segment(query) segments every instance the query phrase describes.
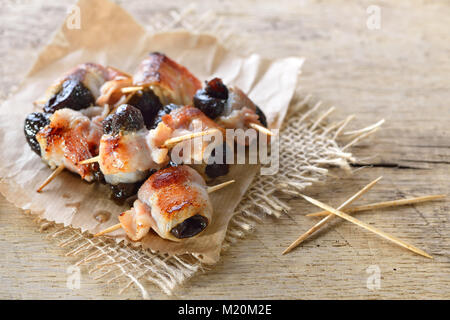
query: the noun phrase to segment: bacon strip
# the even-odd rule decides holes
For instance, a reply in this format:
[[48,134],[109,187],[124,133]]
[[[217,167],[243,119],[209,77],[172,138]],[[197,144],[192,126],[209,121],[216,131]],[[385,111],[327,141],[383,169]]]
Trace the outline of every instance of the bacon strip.
[[[157,126],[162,126],[163,124],[172,129],[171,137],[176,137],[192,133],[205,131],[211,129],[218,129],[223,134],[225,133],[224,129],[211,119],[204,114],[201,110],[191,106],[183,106],[172,111],[167,115],[162,116],[162,122]],[[196,162],[202,162],[205,150],[208,147],[212,149],[223,142],[214,140],[213,142],[207,141],[201,137],[200,137],[182,142],[177,145],[177,150],[190,147],[191,148],[190,155]]]
[[172,60],[162,53],[155,52],[149,54],[149,56],[141,62],[134,76],[134,85],[139,86],[150,87],[159,98],[163,105],[171,103],[182,105],[192,104],[193,97],[197,90],[201,89],[201,83],[188,69]]
[[93,173],[90,165],[80,165],[79,162],[90,158],[98,153],[98,148],[102,130],[98,123],[92,121],[80,112],[70,109],[59,109],[50,118],[50,124],[43,128],[37,133],[36,138],[40,146],[42,159],[48,163],[50,167],[54,168],[63,165],[69,170],[78,174],[84,179],[88,181],[93,181]]
[[144,180],[152,169],[159,169],[166,165],[169,160],[167,155],[168,150],[164,148],[159,148],[158,141],[154,142],[153,136],[158,136],[153,132],[151,135],[146,129],[142,129],[137,132],[122,132],[115,136],[105,134],[102,137],[100,143],[99,161],[100,169],[104,175],[106,182],[115,185],[119,183],[132,183]]
[[[147,234],[148,230],[151,228],[162,238],[174,241],[180,241],[185,238],[190,238],[199,234],[210,223],[212,216],[212,206],[207,192],[205,180],[192,168],[184,166],[172,167],[161,170],[152,175],[141,187],[138,193],[138,200],[136,200],[132,209],[124,212],[120,215],[119,220],[130,239],[137,241]],[[183,231],[180,226],[184,227]]]
[[[95,99],[99,99],[100,105],[107,103],[111,104],[118,96],[114,95],[115,90],[111,90],[111,87],[117,87],[117,83],[125,84],[125,82],[132,82],[130,75],[112,67],[105,67],[99,64],[93,63],[85,63],[74,67],[47,89],[43,97],[34,103],[35,105],[42,106],[61,90],[64,82],[68,80],[79,81],[89,90]],[[102,90],[102,86],[109,81],[113,81],[110,83]]]
[[248,123],[254,123],[262,125],[256,112],[257,108],[253,102],[243,91],[236,87],[230,87],[229,90],[229,97],[225,106],[224,113],[215,120],[221,126],[228,129],[248,129]]

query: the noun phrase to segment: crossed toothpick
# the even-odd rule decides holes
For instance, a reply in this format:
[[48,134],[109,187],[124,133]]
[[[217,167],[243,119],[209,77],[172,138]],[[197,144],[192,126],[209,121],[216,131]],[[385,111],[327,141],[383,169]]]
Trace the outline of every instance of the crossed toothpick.
[[336,209],[319,201],[305,195],[301,194],[302,197],[309,202],[323,209],[324,211],[308,214],[307,216],[325,217],[316,224],[291,244],[288,248],[284,250],[282,254],[286,254],[296,247],[328,222],[337,216],[342,218],[376,234],[383,238],[388,240],[411,251],[428,258],[433,259],[433,257],[422,250],[396,237],[386,233],[371,226],[349,215],[351,213],[374,209],[398,206],[445,198],[445,195],[432,195],[413,198],[382,202],[346,209],[349,205],[361,197],[365,193],[371,189],[382,177],[380,176],[355,194]]

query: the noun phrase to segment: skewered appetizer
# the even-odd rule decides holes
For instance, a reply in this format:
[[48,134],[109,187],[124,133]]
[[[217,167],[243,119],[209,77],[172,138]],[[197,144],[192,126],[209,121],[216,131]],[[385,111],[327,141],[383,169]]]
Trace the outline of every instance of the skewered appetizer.
[[[96,177],[98,170],[96,165],[80,165],[79,162],[98,154],[98,148],[102,130],[101,122],[106,115],[107,110],[94,105],[96,100],[101,97],[101,87],[109,81],[113,81],[130,78],[127,74],[111,67],[104,67],[98,64],[86,63],[77,66],[47,89],[44,98],[35,102],[35,105],[42,108],[44,112],[35,112],[28,115],[25,120],[24,131],[26,139],[31,148],[35,152],[52,168],[58,167],[57,174],[65,168],[80,175],[84,180],[93,181]],[[44,182],[39,191],[46,183]]]
[[123,228],[130,240],[137,241],[143,238],[152,228],[161,238],[175,241],[180,241],[199,235],[211,222],[213,210],[208,194],[218,190],[234,182],[234,179],[212,187],[207,187],[205,182],[199,173],[187,165],[182,165],[159,170],[148,178],[138,191],[138,198],[131,209],[121,213],[119,217],[120,223],[99,232],[94,236],[99,236]]
[[[157,129],[169,128],[172,137],[182,136],[190,133],[203,132],[214,129],[224,134],[224,129],[218,125],[215,121],[208,117],[199,109],[192,106],[182,106],[171,104],[166,106],[158,113],[158,117],[156,118],[154,127]],[[226,162],[226,154],[227,148],[226,141],[213,141],[211,142],[202,140],[200,143],[195,144],[188,141],[185,143],[191,143],[191,151],[188,160],[202,175],[205,179],[210,180],[217,177],[225,175],[229,172],[229,166]],[[215,152],[218,148],[222,149],[222,157],[219,162],[215,160]],[[211,150],[211,154],[204,154],[207,148]]]
[[120,81],[131,83],[131,76],[112,67],[105,67],[101,65],[93,63],[85,63],[77,66],[61,78],[55,83],[47,89],[43,98],[35,102],[35,106],[43,108],[44,113],[54,113],[57,109],[68,108],[78,110],[84,109],[90,106],[96,105],[96,100],[102,101],[111,105],[115,97],[104,89],[112,83]]
[[119,79],[115,79],[108,82],[101,88],[102,96],[97,99],[97,104],[102,106],[108,104],[116,108],[123,104],[129,104],[139,109],[143,115],[146,127],[150,129],[159,110],[165,105],[172,103],[183,105],[192,104],[194,93],[201,88],[201,83],[188,69],[172,60],[162,53],[154,52],[148,55],[140,64],[133,78]]
[[62,166],[75,173],[79,174],[81,178],[89,182],[93,181],[96,176],[97,169],[92,165],[85,165],[78,163],[83,160],[88,159],[97,154],[102,130],[100,122],[101,115],[96,116],[92,119],[80,112],[67,108],[58,110],[50,116],[48,125],[38,131],[35,137],[39,145],[41,158],[45,162],[53,169]]
[[97,98],[101,98],[101,88],[106,82],[130,77],[124,73],[110,67],[104,67],[98,64],[90,63],[86,63],[77,66],[47,89],[43,98],[33,103],[44,112],[34,112],[26,117],[24,129],[26,139],[32,150],[41,155],[40,146],[36,139],[36,133],[50,123],[50,116],[57,110],[67,108],[78,111],[94,106]]
[[203,111],[209,117],[215,121],[219,125],[226,129],[247,129],[251,127],[272,136],[272,133],[267,129],[267,122],[266,117],[262,111],[243,91],[236,87],[227,88],[220,78],[215,78],[205,83],[205,88],[196,92],[193,101],[195,107]]
[[[119,224],[99,233],[103,234],[121,227],[132,241],[140,240],[152,229],[162,238],[174,241],[179,241],[197,236],[211,223],[212,207],[208,194],[234,181],[230,181],[214,187],[207,187],[205,180],[228,174],[229,166],[226,162],[227,140],[219,139],[206,141],[198,138],[205,135],[224,134],[226,129],[244,129],[254,126],[267,126],[266,119],[261,110],[238,88],[227,88],[219,78],[214,78],[202,89],[200,81],[185,68],[163,54],[154,52],[142,61],[133,77],[116,69],[92,63],[78,65],[48,89],[43,99],[34,103],[44,111],[32,113],[26,117],[24,130],[27,141],[33,150],[52,168],[57,168],[38,190],[39,191],[57,174],[66,168],[88,182],[95,180],[105,182],[111,187],[113,198],[123,200],[137,195],[132,208],[119,215]],[[184,161],[176,163],[168,151],[177,144],[183,153],[181,157]],[[222,155],[222,159],[216,159],[216,151]]]
[[149,175],[153,171],[158,170],[166,166],[169,161],[168,153],[168,149],[162,146],[170,135],[170,132],[164,132],[163,128],[148,131],[145,126],[144,118],[140,110],[130,105],[125,104],[117,108],[114,113],[109,115],[103,122],[103,134],[100,140],[100,147],[98,161],[101,171],[104,176],[106,182],[110,185],[113,192],[113,197],[117,199],[125,199],[135,194],[141,184]]
[[[123,105],[118,108],[103,121],[103,135],[100,140],[99,155],[82,163],[98,162],[100,171],[111,188],[115,199],[122,200],[134,195],[144,180],[153,172],[166,166],[169,161],[169,150],[172,146],[167,142],[174,141],[183,144],[183,138],[195,139],[195,135],[206,133],[213,129],[217,131],[222,129],[195,107],[170,105],[161,110],[152,130],[145,129],[143,117],[138,109],[129,105]],[[188,145],[193,156],[202,163],[203,152],[205,148],[202,140],[199,148],[192,148],[192,144]],[[206,174],[212,177],[228,173],[217,170],[212,163],[206,166]],[[225,169],[229,168],[224,163]]]
[[141,187],[138,192],[138,199],[134,203],[133,208],[122,213],[119,217],[119,221],[130,239],[137,241],[149,232],[150,227],[162,238],[177,241],[197,235],[206,228],[212,217],[212,206],[209,198],[205,181],[195,170],[187,166],[183,165],[161,170],[153,174]]
[[[102,89],[102,96],[97,100],[97,104],[101,106],[109,106],[114,112],[120,105],[127,104],[139,109],[143,117],[145,126],[149,129],[153,124],[155,118],[158,112],[163,106],[160,101],[159,97],[155,95],[153,91],[149,88],[144,88],[137,90],[133,87],[128,87],[133,84],[131,78],[125,81],[119,80],[113,80],[105,83]],[[134,90],[127,91],[131,89]]]

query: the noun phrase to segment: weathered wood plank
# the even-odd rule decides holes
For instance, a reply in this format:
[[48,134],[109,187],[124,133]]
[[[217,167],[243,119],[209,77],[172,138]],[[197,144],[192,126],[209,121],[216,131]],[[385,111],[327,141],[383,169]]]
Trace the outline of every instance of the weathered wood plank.
[[[430,4],[414,1],[378,2],[381,9],[381,30],[369,30],[366,25],[368,2],[342,0],[324,3],[320,1],[263,1],[241,0],[238,6],[220,1],[198,1],[197,10],[213,10],[234,30],[239,29],[249,46],[269,57],[295,55],[307,57],[300,85],[302,90],[338,107],[332,118],[337,121],[350,114],[358,114],[349,129],[361,127],[385,117],[387,121],[382,130],[353,149],[361,163],[373,163],[380,167],[362,169],[352,176],[312,188],[306,192],[320,200],[337,206],[361,187],[381,174],[385,178],[357,203],[365,203],[426,194],[450,194],[450,132],[448,128],[450,116],[450,66],[448,62],[450,38],[450,4],[443,2]],[[280,254],[287,245],[316,221],[302,215],[317,210],[302,200],[292,198],[289,202],[293,209],[279,220],[267,219],[247,238],[231,248],[213,269],[189,281],[186,287],[179,290],[178,298],[450,298],[449,237],[449,200],[432,203],[358,214],[359,218],[420,247],[436,257],[431,261],[414,255],[345,222],[336,221],[285,257]],[[0,202],[0,298],[140,298],[138,291],[129,290],[119,297],[117,286],[111,288],[103,282],[94,280],[84,271],[80,290],[70,290],[66,288],[67,269],[75,260],[63,256],[65,251],[41,235],[31,218],[21,213],[2,198]],[[21,81],[33,58],[63,20],[67,7],[75,1],[65,0],[50,4],[41,0],[29,1],[4,0],[0,13],[0,54],[1,60],[0,99],[4,99],[11,88]],[[185,2],[174,0],[134,1],[117,1],[145,25],[152,16],[183,8]],[[381,286],[379,290],[369,290],[366,285],[369,274],[365,271],[374,264],[381,269]],[[164,294],[156,290],[151,293],[153,298],[165,298]]]

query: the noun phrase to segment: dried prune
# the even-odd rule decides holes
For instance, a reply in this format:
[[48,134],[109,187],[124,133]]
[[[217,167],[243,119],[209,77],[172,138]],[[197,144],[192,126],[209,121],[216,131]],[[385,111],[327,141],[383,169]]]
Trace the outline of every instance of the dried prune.
[[259,116],[259,120],[263,126],[267,128],[268,124],[267,123],[267,119],[265,115],[261,109],[257,106],[256,107],[256,114]]
[[220,78],[213,78],[213,79],[207,82],[206,81],[206,85],[205,90],[208,95],[215,98],[226,100],[228,99],[228,90]]
[[122,202],[131,197],[136,195],[142,183],[120,183],[116,185],[110,185],[110,188],[112,192],[111,196],[113,200],[115,200],[119,202]]
[[119,106],[115,112],[106,117],[103,123],[103,130],[104,134],[117,135],[120,131],[135,132],[145,127],[144,120],[142,114],[140,110],[128,104],[124,104]]
[[204,89],[200,89],[194,96],[193,101],[195,107],[199,109],[207,116],[212,119],[215,119],[223,113],[225,106],[226,100],[211,97]]
[[44,107],[44,112],[49,113],[53,113],[57,110],[64,108],[69,108],[75,110],[80,110],[86,108],[95,104],[95,99],[90,90],[85,87],[83,83],[77,80],[73,79],[69,79],[63,82],[61,90],[47,101],[46,105]]
[[162,122],[162,117],[165,115],[169,114],[174,110],[179,108],[182,107],[182,106],[174,104],[170,104],[163,107],[163,108],[159,110],[151,127],[152,129],[156,128],[159,123]]
[[103,183],[105,182],[104,175],[101,171],[98,163],[92,163],[91,165],[91,169],[93,174],[94,180],[95,181]]
[[209,118],[214,119],[221,115],[224,111],[227,102],[228,96],[228,91],[227,87],[223,84],[222,80],[218,78],[215,78],[206,83],[206,87],[197,91],[193,98],[194,106],[199,109],[209,117]]
[[177,225],[171,229],[170,233],[175,237],[179,239],[188,238],[195,236],[206,228],[208,224],[208,219],[203,216],[197,214],[185,220]]
[[216,163],[220,161],[213,161],[212,159],[216,160],[215,159],[216,154],[215,153],[215,149],[213,149],[211,153],[211,157],[208,160],[207,164],[205,168],[205,173],[208,177],[213,179],[214,178],[228,174],[229,170],[229,166],[226,162],[228,147],[226,143],[223,143],[222,147],[223,149],[222,158],[220,162],[221,163]]
[[41,152],[39,143],[36,139],[36,134],[43,128],[50,123],[49,115],[44,113],[39,112],[35,112],[28,115],[25,120],[24,125],[24,132],[26,139],[32,150],[40,156],[41,156]]
[[156,117],[158,113],[163,107],[159,99],[149,87],[144,89],[137,92],[129,99],[127,103],[135,107],[141,111],[144,119],[145,126],[150,129],[154,123]]
[[205,174],[210,178],[214,178],[228,174],[229,170],[229,165],[225,163],[223,164],[218,164],[214,163],[212,164],[208,164],[205,169]]

